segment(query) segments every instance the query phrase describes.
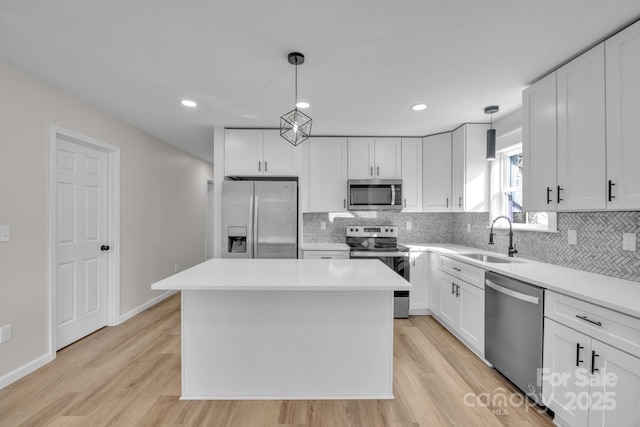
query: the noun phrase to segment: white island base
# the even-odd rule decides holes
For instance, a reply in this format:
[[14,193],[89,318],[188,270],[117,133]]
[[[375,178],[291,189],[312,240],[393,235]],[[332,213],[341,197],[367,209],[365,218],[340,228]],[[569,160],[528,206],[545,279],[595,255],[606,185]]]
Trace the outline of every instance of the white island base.
[[182,323],[183,399],[392,399],[392,363],[393,309],[392,292],[296,291],[182,291]]
[[[214,259],[155,284],[152,289],[179,289],[182,293],[182,399],[254,400],[263,399],[393,399],[393,289],[410,289],[411,285],[379,261],[371,260],[222,260]],[[277,271],[276,278],[268,275]]]

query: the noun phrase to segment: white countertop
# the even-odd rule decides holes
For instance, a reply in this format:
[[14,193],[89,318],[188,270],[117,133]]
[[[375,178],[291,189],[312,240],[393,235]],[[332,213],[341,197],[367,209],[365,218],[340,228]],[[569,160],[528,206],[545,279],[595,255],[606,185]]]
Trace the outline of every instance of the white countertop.
[[155,290],[283,290],[377,291],[410,290],[412,285],[378,260],[358,259],[329,259],[317,260],[295,259],[211,259],[153,284],[151,288]]
[[450,244],[426,244],[410,244],[404,245],[414,250],[432,251],[479,267],[542,287],[546,289],[577,298],[636,317],[640,319],[640,283],[611,277],[555,265],[519,258],[514,259],[526,262],[520,263],[501,264],[482,262],[461,255],[467,253],[481,253],[506,258],[506,255],[465,246]]
[[304,243],[299,247],[303,251],[313,250],[324,251],[348,251],[350,250],[349,246],[345,243]]

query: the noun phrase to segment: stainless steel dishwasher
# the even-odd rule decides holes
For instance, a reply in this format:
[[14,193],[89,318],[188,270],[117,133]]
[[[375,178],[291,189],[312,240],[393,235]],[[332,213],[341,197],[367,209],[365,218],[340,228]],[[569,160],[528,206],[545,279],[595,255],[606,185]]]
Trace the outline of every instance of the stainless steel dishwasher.
[[538,369],[542,367],[544,289],[536,286],[488,271],[485,277],[485,358],[500,372],[538,404],[542,404],[541,397],[541,388],[538,378],[539,373]]

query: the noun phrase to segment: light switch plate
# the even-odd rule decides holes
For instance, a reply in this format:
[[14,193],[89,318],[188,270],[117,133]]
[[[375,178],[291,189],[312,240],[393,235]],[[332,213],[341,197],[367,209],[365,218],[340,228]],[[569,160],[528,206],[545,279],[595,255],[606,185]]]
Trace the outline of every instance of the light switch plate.
[[321,231],[322,230],[326,230],[326,222],[322,221],[320,224]]
[[471,232],[471,224],[469,223],[467,223],[467,232]]
[[0,226],[0,242],[9,242],[11,239],[10,226],[6,225],[7,226]]
[[12,338],[12,326],[13,325],[9,324],[0,328],[0,343],[2,343],[8,341]]
[[636,252],[637,248],[636,243],[636,234],[634,233],[623,233],[623,250],[629,251]]
[[571,245],[577,245],[577,230],[568,230],[568,244]]
[[406,225],[406,229],[408,230],[412,230],[412,224],[411,222],[407,222]]

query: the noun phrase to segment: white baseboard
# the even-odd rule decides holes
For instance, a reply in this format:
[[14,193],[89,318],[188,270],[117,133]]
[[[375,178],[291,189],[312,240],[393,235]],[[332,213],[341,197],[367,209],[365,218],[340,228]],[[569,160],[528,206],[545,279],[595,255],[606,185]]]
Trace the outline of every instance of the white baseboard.
[[410,309],[409,311],[409,315],[431,315],[431,311],[429,309],[425,308],[421,308],[417,309]]
[[122,323],[158,303],[172,295],[176,293],[176,289],[171,291],[168,291],[152,299],[147,302],[124,314],[120,316],[119,323]]
[[0,378],[0,389],[1,389],[9,385],[52,361],[55,357],[54,354],[49,353],[35,359],[28,363],[1,377]]

